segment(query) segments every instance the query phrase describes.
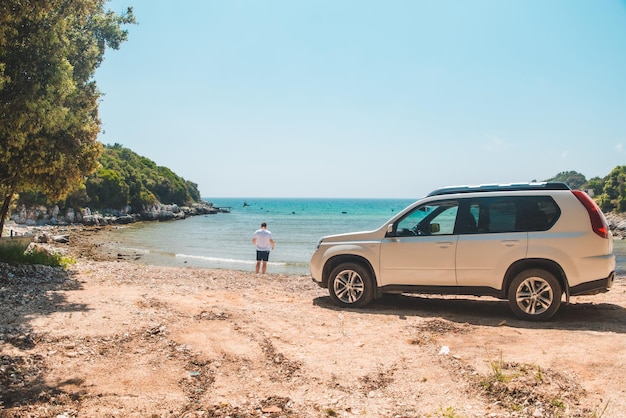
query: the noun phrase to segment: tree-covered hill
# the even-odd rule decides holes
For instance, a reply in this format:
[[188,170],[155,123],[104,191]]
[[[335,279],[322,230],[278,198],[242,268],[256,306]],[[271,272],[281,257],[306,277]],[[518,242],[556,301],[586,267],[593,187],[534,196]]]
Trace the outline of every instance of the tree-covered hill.
[[157,165],[154,161],[139,155],[131,150],[118,144],[104,146],[103,151],[98,160],[99,168],[92,174],[87,177],[83,185],[69,194],[65,200],[60,202],[51,202],[43,194],[24,192],[20,193],[17,205],[29,207],[36,205],[47,205],[56,204],[61,208],[81,209],[87,207],[93,210],[105,210],[122,211],[130,213],[141,213],[146,209],[158,203],[185,206],[201,202],[201,197],[196,184],[182,178],[166,167]]
[[201,197],[196,184],[179,177],[167,167],[158,166],[155,162],[117,144],[105,146],[103,153],[99,160],[101,167],[92,175],[88,177],[85,185],[89,206],[96,209],[110,208],[119,209],[130,205],[133,212],[140,212],[144,208],[158,202],[168,204],[174,203],[181,206],[201,201]]
[[547,181],[559,181],[564,182],[569,185],[572,189],[589,190],[603,212],[626,212],[626,166],[616,166],[605,178],[595,177],[587,180],[584,175],[575,171],[570,171],[562,172]]

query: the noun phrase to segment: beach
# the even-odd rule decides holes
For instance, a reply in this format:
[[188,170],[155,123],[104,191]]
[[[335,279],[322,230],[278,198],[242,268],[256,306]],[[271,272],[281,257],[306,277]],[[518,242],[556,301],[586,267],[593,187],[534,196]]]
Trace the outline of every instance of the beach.
[[327,291],[316,286],[307,275],[259,274],[249,271],[145,265],[135,254],[118,251],[107,239],[107,228],[66,227],[49,233],[67,235],[68,243],[49,242],[40,246],[70,255],[77,260],[67,271],[43,267],[0,266],[0,417],[315,417],[338,416],[398,417],[592,417],[619,417],[626,408],[626,284],[622,276],[606,294],[573,298],[549,323],[529,323],[514,318],[506,302],[488,298],[429,296],[386,296],[364,309],[340,309],[331,304]]

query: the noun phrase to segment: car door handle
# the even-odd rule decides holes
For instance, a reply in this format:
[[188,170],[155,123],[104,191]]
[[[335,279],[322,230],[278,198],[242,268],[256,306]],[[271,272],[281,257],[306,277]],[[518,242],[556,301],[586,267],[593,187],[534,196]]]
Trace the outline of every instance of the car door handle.
[[454,244],[451,242],[437,242],[436,245],[442,248],[448,248]]
[[520,241],[518,240],[504,240],[500,242],[505,246],[510,247],[512,247],[518,245],[519,245]]

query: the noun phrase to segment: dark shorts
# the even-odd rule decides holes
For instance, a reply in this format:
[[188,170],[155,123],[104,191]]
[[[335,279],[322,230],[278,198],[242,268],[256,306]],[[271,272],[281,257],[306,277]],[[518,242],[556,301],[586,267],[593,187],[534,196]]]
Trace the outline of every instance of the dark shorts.
[[259,261],[266,261],[266,263],[269,259],[269,255],[270,251],[261,251],[257,250],[256,255],[256,260]]

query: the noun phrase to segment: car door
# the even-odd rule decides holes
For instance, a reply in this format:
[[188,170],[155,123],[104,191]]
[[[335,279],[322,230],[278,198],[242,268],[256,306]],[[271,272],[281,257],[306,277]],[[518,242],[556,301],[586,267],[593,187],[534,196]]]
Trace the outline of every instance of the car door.
[[526,257],[528,240],[528,234],[520,225],[520,214],[518,197],[494,197],[492,198],[477,198],[465,201],[460,211],[472,213],[477,219],[477,230],[467,230],[459,234],[456,257],[457,282],[460,287],[488,287],[500,290],[504,275],[509,266],[516,261]]
[[419,206],[394,224],[392,229],[382,241],[380,252],[380,285],[409,285],[456,286],[455,267],[455,256],[457,241],[457,237],[454,233],[454,226],[458,209],[458,200],[446,200]]

